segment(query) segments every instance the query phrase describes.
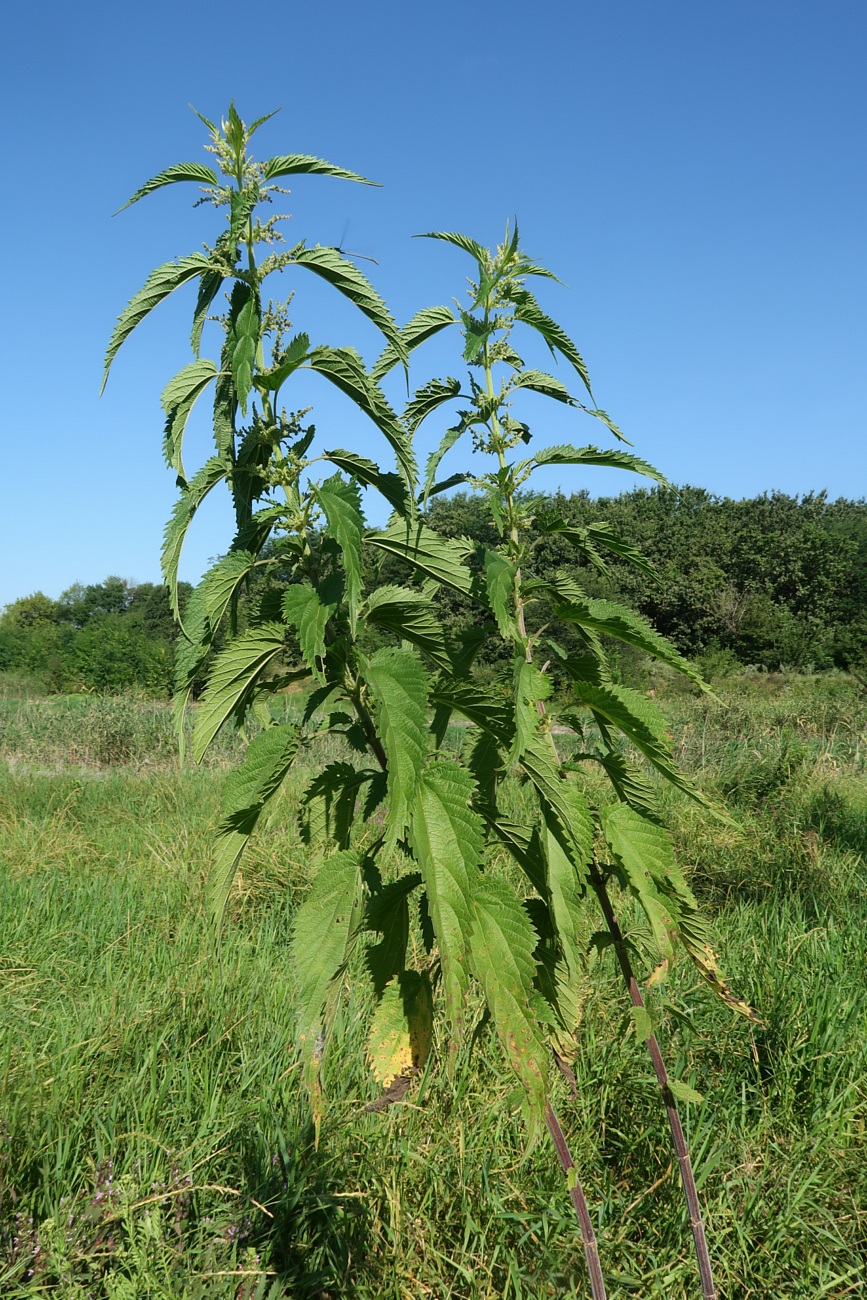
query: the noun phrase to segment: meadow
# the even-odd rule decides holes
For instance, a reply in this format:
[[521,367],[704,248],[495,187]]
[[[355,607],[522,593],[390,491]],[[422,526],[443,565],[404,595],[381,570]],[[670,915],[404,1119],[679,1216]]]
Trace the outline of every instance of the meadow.
[[[310,751],[243,863],[218,951],[205,917],[203,893],[222,783],[245,737],[222,739],[204,768],[178,767],[167,706],[131,697],[42,697],[10,679],[0,700],[0,1296],[272,1300],[281,1296],[405,1300],[426,1296],[537,1298],[586,1293],[584,1257],[563,1179],[546,1142],[526,1152],[514,1077],[484,1023],[466,1040],[453,1087],[434,1057],[405,1102],[375,1115],[364,1111],[378,1091],[363,1066],[366,1005],[350,967],[324,1074],[330,1104],[316,1150],[293,1047],[293,998],[286,959],[293,914],[317,865],[298,828],[299,789],[334,752]],[[719,701],[700,697],[661,674],[654,688],[674,731],[678,759],[729,807],[734,823],[715,822],[675,791],[661,790],[680,855],[709,914],[732,985],[759,1010],[765,1027],[756,1029],[714,1000],[683,961],[649,991],[669,1065],[705,1099],[683,1107],[721,1297],[844,1297],[867,1290],[867,978],[863,938],[867,921],[867,692],[844,674],[804,677],[762,674],[718,682]],[[556,1099],[594,1218],[610,1296],[693,1297],[699,1292],[678,1178],[648,1060],[634,1033],[613,957],[589,943],[598,920],[588,902],[586,975],[576,1103],[559,1084]]]

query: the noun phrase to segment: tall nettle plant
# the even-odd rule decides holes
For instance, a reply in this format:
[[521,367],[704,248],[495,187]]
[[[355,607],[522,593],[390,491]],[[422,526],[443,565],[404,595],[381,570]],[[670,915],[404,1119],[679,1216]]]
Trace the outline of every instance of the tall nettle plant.
[[[373,1110],[401,1099],[429,1058],[435,1014],[442,1016],[448,1070],[454,1069],[471,981],[476,985],[521,1086],[530,1135],[546,1122],[564,1167],[581,1225],[594,1296],[606,1293],[590,1216],[550,1096],[550,1065],[569,1076],[578,1050],[579,989],[585,957],[579,937],[588,897],[602,908],[602,942],[613,945],[635,1007],[635,1030],[648,1042],[664,1096],[689,1200],[705,1296],[714,1294],[695,1189],[675,1103],[689,1091],[666,1075],[632,968],[631,941],[618,927],[608,887],[615,881],[642,909],[658,959],[669,962],[681,945],[717,993],[749,1016],[722,981],[704,923],[673,853],[647,768],[696,799],[703,798],[673,762],[663,720],[648,699],[613,682],[605,639],[633,645],[701,684],[696,672],[647,622],[623,607],[586,596],[572,570],[549,582],[534,577],[529,528],[562,535],[598,567],[607,551],[642,565],[632,546],[602,526],[580,530],[540,507],[526,486],[542,465],[617,466],[661,478],[649,465],[627,451],[557,445],[524,454],[533,432],[514,412],[523,392],[588,412],[618,439],[623,437],[592,399],[586,368],[575,347],[525,287],[529,278],[553,276],[521,253],[516,228],[493,254],[462,235],[436,234],[474,258],[476,279],[468,309],[427,308],[400,331],[365,275],[335,247],[282,244],[275,216],[261,218],[286,176],[307,173],[366,183],[355,173],[302,154],[256,162],[248,145],[266,117],[246,126],[233,107],[219,126],[205,120],[214,167],[192,162],[169,168],[140,188],[130,203],[165,185],[191,180],[227,220],[213,247],[159,267],[121,315],[108,346],[105,375],[123,342],[158,303],[188,281],[196,284],[191,360],[164,389],[166,459],[177,474],[180,496],[165,534],[162,568],[178,615],[178,564],[184,537],[201,502],[218,483],[229,487],[238,527],[226,554],[202,579],[184,611],[175,685],[179,730],[192,688],[206,681],[192,727],[192,756],[201,760],[220,729],[254,715],[261,729],[227,783],[223,816],[215,835],[210,901],[215,918],[222,916],[242,853],[301,752],[327,733],[342,736],[347,757],[322,767],[302,796],[304,829],[318,865],[308,897],[296,915],[292,948],[299,1048],[317,1136],[324,1109],[320,1067],[348,963],[367,980],[370,1000],[369,1065],[381,1091]],[[298,268],[317,274],[358,307],[384,335],[385,350],[369,373],[354,349],[318,344],[289,325],[288,302],[265,298],[265,280]],[[394,470],[352,450],[318,445],[315,428],[280,403],[287,383],[302,370],[314,370],[349,397],[384,439]],[[468,378],[429,381],[397,418],[379,382],[431,335],[454,325],[462,332]],[[422,517],[425,501],[456,481],[484,492],[502,541],[488,550],[438,535]],[[590,400],[579,402],[560,380],[524,365],[511,340],[517,328],[534,331],[574,372]],[[213,393],[214,454],[188,476],[181,451],[192,405],[209,388]],[[509,694],[481,687],[472,665],[481,642],[500,636],[513,662]],[[454,401],[463,403],[419,482],[412,442],[419,425]],[[560,754],[547,711],[552,664],[569,687],[569,706],[560,719],[580,739],[576,753]],[[440,461],[467,435],[492,468],[438,478]],[[464,634],[450,635],[437,614],[444,589],[458,593],[476,611]],[[290,722],[269,703],[299,679],[311,686],[301,721]],[[367,527],[360,489],[378,491],[392,512],[385,529]],[[506,847],[525,880],[517,892],[491,865],[490,846]],[[444,749],[454,715],[472,724],[465,758]],[[508,805],[509,774],[526,783],[531,813],[518,821]],[[588,797],[584,775],[591,765],[607,776],[612,796],[601,805]],[[205,320],[217,321],[223,336],[218,361],[199,355]],[[423,944],[410,945],[412,907],[417,907]],[[401,580],[383,582],[379,570],[386,561]]]

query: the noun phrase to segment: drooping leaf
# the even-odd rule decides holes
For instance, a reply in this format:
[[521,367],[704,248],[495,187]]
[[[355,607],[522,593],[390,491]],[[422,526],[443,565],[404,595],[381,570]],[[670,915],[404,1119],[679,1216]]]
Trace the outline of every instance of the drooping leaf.
[[202,185],[219,186],[219,181],[214,171],[206,165],[195,162],[187,162],[174,165],[164,170],[146,182],[132,196],[117,212],[121,212],[147,195],[164,186],[183,181],[197,182]]
[[371,181],[352,171],[334,165],[317,157],[297,154],[272,157],[263,164],[263,173],[265,181],[272,181],[288,175],[305,174],[324,175],[378,187],[379,183]]
[[415,393],[411,401],[407,403],[404,413],[404,418],[409,428],[413,433],[417,431],[424,419],[445,403],[460,396],[461,389],[460,380],[449,378],[443,381],[435,379],[430,381]]
[[334,854],[316,874],[310,893],[296,914],[290,953],[296,981],[297,1035],[303,1066],[303,1081],[311,1098],[317,1134],[323,1106],[319,1071],[330,1015],[336,1004],[337,980],[352,952],[360,920],[363,879],[356,853],[344,851]]
[[671,897],[667,885],[676,869],[669,833],[662,827],[644,817],[622,802],[614,807],[600,810],[600,821],[604,835],[630,891],[640,904],[650,925],[661,957],[670,959],[674,954],[674,941],[677,931],[676,899]]
[[227,346],[236,396],[242,411],[246,413],[247,401],[253,382],[253,375],[260,334],[260,307],[257,293],[244,281],[236,281],[232,291],[227,336]]
[[547,1097],[547,1052],[530,1005],[533,996],[535,932],[527,914],[510,888],[500,879],[485,874],[474,881],[471,949],[473,969],[483,988],[492,1019],[508,1059],[526,1092],[531,1116],[538,1122],[543,1114]]
[[540,734],[540,716],[539,705],[551,695],[551,681],[532,663],[521,657],[516,660],[514,675],[515,689],[514,693],[515,725],[514,740],[509,756],[509,762],[516,762]]
[[385,988],[374,1012],[368,1040],[368,1057],[374,1078],[387,1090],[398,1078],[411,1076],[424,1068],[430,1052],[433,1022],[433,1006],[430,982],[427,974],[409,970],[395,975]]
[[296,631],[304,660],[313,675],[324,685],[325,637],[326,624],[338,606],[322,598],[309,582],[294,583],[283,593],[282,610],[287,623]]
[[479,243],[468,236],[455,232],[438,231],[440,232],[425,232],[414,237],[423,238],[429,238],[446,242],[458,247],[469,253],[478,263],[481,269],[488,260],[488,252]]
[[298,729],[292,723],[269,727],[253,740],[248,747],[242,764],[232,771],[225,784],[222,800],[222,817],[217,830],[213,868],[208,882],[207,897],[208,911],[219,926],[230,894],[240,858],[267,805],[280,788],[297,754],[301,739]]
[[408,822],[413,804],[417,794],[429,741],[427,725],[427,702],[430,685],[428,675],[416,654],[405,648],[382,648],[369,658],[364,675],[375,702],[378,729],[387,757],[388,773],[389,821],[393,835],[400,836]]
[[257,186],[251,185],[239,190],[233,189],[230,195],[230,220],[227,243],[234,257],[238,245],[244,240],[251,215],[261,197]]
[[351,349],[335,349],[318,346],[309,355],[305,364],[344,392],[377,426],[387,439],[395,454],[399,470],[409,488],[414,487],[416,472],[415,460],[411,444],[397,417],[391,409],[382,394],[365,373],[360,357]]
[[414,855],[422,873],[442,966],[446,1016],[452,1031],[449,1060],[454,1064],[459,1028],[462,1023],[468,972],[468,946],[472,921],[472,899],[481,876],[479,872],[484,842],[482,822],[471,806],[474,784],[470,775],[462,766],[450,762],[434,761],[425,769],[412,809],[411,839]]
[[210,359],[201,359],[192,362],[181,370],[166,386],[161,397],[161,403],[167,416],[164,437],[164,453],[167,463],[181,478],[185,478],[182,460],[182,443],[187,420],[197,399],[217,376],[217,368]]
[[356,805],[364,787],[376,783],[381,774],[373,769],[358,769],[343,760],[327,764],[310,782],[302,798],[300,813],[301,830],[303,841],[313,847],[332,842],[339,848],[348,848],[356,818]]
[[210,269],[209,259],[203,254],[196,253],[173,262],[164,264],[150,273],[143,287],[130,301],[119,317],[111,336],[105,357],[102,383],[100,392],[104,390],[111,365],[120,348],[132,332],[159,303],[184,284]]
[[323,457],[347,474],[366,486],[374,487],[401,515],[406,515],[408,508],[408,497],[405,481],[395,473],[381,471],[376,463],[367,458],[342,449],[323,452]]
[[663,475],[647,462],[632,454],[618,450],[603,451],[593,446],[579,448],[563,444],[542,449],[535,453],[533,459],[537,465],[565,464],[588,465],[628,470],[652,479],[663,485],[668,484]]
[[518,634],[514,613],[516,568],[512,562],[496,551],[486,550],[484,556],[484,573],[490,607],[497,621],[501,636],[507,641],[514,641]]
[[588,372],[585,363],[571,339],[557,323],[543,312],[534,298],[525,288],[513,294],[514,312],[515,319],[535,329],[547,343],[552,353],[558,352],[573,366],[592,397],[592,391]]
[[211,458],[196,474],[187,486],[183,489],[165,529],[161,558],[163,576],[169,590],[171,607],[176,618],[180,619],[178,596],[178,566],[185,537],[195,513],[212,488],[226,476],[226,465],[217,458]]
[[521,756],[521,764],[527,776],[550,811],[557,819],[564,835],[568,853],[576,864],[588,861],[592,851],[592,843],[588,846],[586,835],[586,826],[580,804],[576,799],[574,786],[563,776],[555,758],[549,737],[537,731],[524,746]]
[[555,533],[574,545],[605,572],[605,567],[598,554],[598,547],[605,548],[628,562],[635,568],[655,582],[661,581],[658,572],[646,559],[639,550],[619,536],[608,524],[603,522],[575,528],[561,521],[541,530],[548,534]]
[[279,624],[268,624],[252,628],[236,637],[215,659],[205,691],[199,704],[194,722],[192,746],[195,759],[199,762],[223,724],[232,716],[240,716],[263,670],[283,651],[285,644],[285,629]]
[[[569,834],[565,830],[555,810],[542,800],[542,824],[546,856],[548,893],[553,917],[569,980],[576,980],[580,967],[578,932],[582,919],[582,903],[589,878],[587,866],[592,857],[593,843],[593,825],[586,799],[574,783],[568,782],[562,793],[570,811]],[[573,846],[576,839],[585,847],[582,855],[577,861]]]
[[473,575],[465,561],[475,548],[474,544],[466,539],[446,539],[420,521],[412,522],[395,518],[383,532],[368,532],[364,539],[365,544],[405,561],[418,572],[466,595],[477,595]]
[[554,399],[564,404],[575,406],[576,402],[562,382],[554,377],[536,370],[522,370],[511,381],[510,388],[514,390],[521,388],[529,390]]
[[[456,323],[454,314],[450,308],[445,306],[438,306],[421,310],[405,325],[399,330],[402,346],[406,354],[446,327]],[[390,343],[374,364],[370,372],[370,378],[378,384],[390,370],[404,359]]]
[[419,873],[414,872],[384,886],[370,898],[364,920],[365,929],[381,933],[382,938],[378,943],[367,948],[365,958],[373,980],[375,993],[378,998],[393,976],[400,974],[405,969],[406,955],[409,936],[409,918],[408,897],[423,879]]
[[365,525],[360,503],[360,495],[357,485],[344,479],[338,472],[315,489],[315,497],[325,515],[329,531],[340,547],[341,559],[346,579],[346,594],[351,632],[354,637],[361,603],[362,589],[362,541]]
[[427,461],[423,491],[423,499],[425,506],[433,490],[440,463],[449,450],[457,443],[468,426],[462,418],[458,424],[447,429],[438,445],[430,454]]
[[362,311],[381,332],[397,353],[400,361],[405,363],[408,357],[397,327],[382,298],[355,264],[340,254],[336,248],[317,245],[315,247],[296,250],[292,259],[296,265],[303,266],[327,282]]
[[448,672],[454,670],[454,659],[447,644],[442,625],[434,610],[431,597],[418,589],[389,585],[374,589],[368,598],[365,613],[366,623],[382,628],[415,645],[439,667]]
[[703,689],[708,689],[699,670],[680,654],[667,638],[658,633],[648,620],[624,606],[614,602],[586,597],[569,574],[557,577],[552,585],[565,601],[556,608],[557,616],[567,622],[613,637],[658,659]]
[[225,278],[221,270],[205,271],[201,276],[194,313],[191,334],[191,343],[194,354],[198,359],[201,343],[202,332],[210,308]]

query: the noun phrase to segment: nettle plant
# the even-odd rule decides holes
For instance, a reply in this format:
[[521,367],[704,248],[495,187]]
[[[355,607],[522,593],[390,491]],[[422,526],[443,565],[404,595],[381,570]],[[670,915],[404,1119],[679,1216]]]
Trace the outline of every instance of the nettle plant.
[[[476,266],[469,307],[424,309],[401,330],[359,268],[333,247],[282,246],[275,216],[260,219],[284,177],[306,172],[366,183],[359,175],[303,154],[253,161],[248,142],[266,117],[246,127],[232,107],[219,127],[205,119],[216,169],[194,162],[171,167],[141,187],[130,203],[172,182],[195,181],[228,222],[213,248],[158,267],[118,319],[106,356],[106,374],[122,342],[162,299],[190,280],[198,284],[192,334],[193,358],[164,390],[166,460],[177,474],[180,496],[165,534],[162,569],[178,614],[178,563],[186,531],[205,496],[222,481],[231,493],[238,528],[226,555],[205,574],[184,611],[176,668],[176,708],[180,737],[191,692],[205,680],[192,725],[192,755],[199,761],[222,727],[255,718],[261,728],[226,784],[224,814],[216,830],[209,898],[215,919],[223,913],[242,853],[299,756],[327,735],[341,736],[346,756],[321,768],[302,796],[302,821],[316,875],[295,920],[291,958],[297,990],[298,1044],[318,1138],[324,1107],[320,1067],[348,965],[369,983],[371,1018],[367,1056],[380,1092],[372,1111],[400,1100],[430,1059],[434,1013],[441,1012],[447,1069],[453,1073],[473,981],[520,1084],[530,1138],[547,1123],[578,1214],[594,1296],[606,1294],[591,1220],[550,1095],[554,1068],[573,1082],[587,950],[582,944],[588,896],[597,900],[602,921],[593,943],[614,948],[634,1007],[634,1031],[648,1043],[671,1122],[706,1296],[714,1294],[695,1186],[675,1102],[691,1091],[667,1076],[631,964],[635,952],[665,964],[683,947],[713,989],[738,1010],[753,1014],[725,988],[703,919],[673,852],[646,766],[694,799],[705,800],[673,761],[664,720],[648,698],[614,683],[607,648],[609,638],[637,648],[702,685],[698,674],[645,620],[619,605],[585,596],[573,569],[548,582],[534,577],[531,535],[559,533],[599,568],[606,550],[639,565],[645,561],[606,527],[572,529],[528,491],[535,470],[549,465],[616,466],[663,480],[649,465],[625,450],[555,445],[524,455],[532,430],[512,410],[526,391],[587,412],[622,441],[619,430],[593,400],[586,368],[575,347],[525,287],[529,277],[556,278],[521,253],[516,227],[493,255],[464,235],[434,234],[469,253]],[[382,332],[386,347],[370,372],[353,349],[318,345],[289,326],[288,303],[264,299],[264,281],[297,267],[316,273],[356,305]],[[395,458],[393,471],[354,451],[319,448],[314,427],[279,403],[285,384],[306,369],[334,383],[370,420]],[[431,336],[451,326],[462,332],[468,379],[433,380],[417,391],[398,418],[379,383]],[[484,493],[502,541],[490,550],[437,534],[423,516],[429,497],[459,482]],[[183,465],[182,440],[191,408],[213,386],[214,455],[190,478]],[[583,404],[556,378],[525,366],[511,340],[517,329],[533,332],[575,372],[589,399]],[[464,404],[419,479],[412,443],[419,425],[454,400]],[[482,687],[472,665],[481,643],[501,637],[514,664],[507,690]],[[492,467],[437,480],[440,461],[466,434]],[[611,881],[637,901],[646,924],[628,937],[620,930],[609,895]],[[450,633],[438,615],[446,588],[474,611],[463,634]],[[569,701],[557,718],[572,739],[566,759],[546,708],[553,670]],[[378,491],[392,512],[384,530],[366,526],[361,488]],[[300,721],[286,721],[279,697],[299,680],[311,686]],[[219,363],[198,355],[205,321],[217,320],[223,339]],[[586,772],[597,767],[611,785],[605,802],[588,797]],[[459,759],[446,741],[455,718],[470,725]],[[515,777],[527,787],[520,821],[509,801]],[[520,870],[521,889],[496,864],[504,849]],[[228,307],[211,316],[221,289]]]

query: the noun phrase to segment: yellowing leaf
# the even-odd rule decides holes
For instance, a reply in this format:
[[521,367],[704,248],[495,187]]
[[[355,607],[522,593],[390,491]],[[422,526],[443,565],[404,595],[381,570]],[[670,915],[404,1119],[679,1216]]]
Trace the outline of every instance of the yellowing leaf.
[[426,973],[404,971],[393,978],[385,988],[373,1018],[368,1043],[368,1055],[373,1075],[385,1090],[397,1079],[408,1076],[423,1068],[429,1056],[432,1032],[433,1010],[430,982]]

